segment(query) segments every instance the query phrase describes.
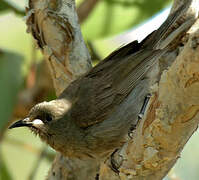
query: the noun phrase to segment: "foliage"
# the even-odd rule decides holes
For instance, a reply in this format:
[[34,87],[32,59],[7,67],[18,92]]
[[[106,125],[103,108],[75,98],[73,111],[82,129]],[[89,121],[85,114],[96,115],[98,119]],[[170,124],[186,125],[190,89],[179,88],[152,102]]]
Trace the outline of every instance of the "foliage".
[[[83,24],[82,27],[82,31],[85,38],[91,40],[108,36],[122,32],[140,23],[153,15],[159,11],[167,5],[172,0],[159,1],[161,0],[150,0],[152,1],[146,0],[101,0],[96,6],[94,10]],[[16,5],[16,0],[13,0],[8,2],[5,0],[0,0],[0,12],[5,11],[11,10],[20,15],[24,15],[24,10],[20,10]],[[78,0],[76,1],[82,1]]]
[[16,99],[19,88],[21,86],[22,80],[21,65],[23,62],[23,57],[15,53],[5,52],[1,52],[0,55],[0,80],[1,84],[0,93],[0,98],[2,103],[0,103],[0,115],[1,113],[0,122],[0,131],[6,124],[9,119],[11,119],[12,112],[15,104],[16,103]]
[[108,36],[120,33],[135,26],[153,15],[159,11],[167,5],[171,1],[169,0],[162,1],[160,0],[107,0],[103,0],[105,1],[100,1],[99,3],[94,10],[90,15],[87,20],[83,23],[82,28],[83,34],[85,38],[91,40]]

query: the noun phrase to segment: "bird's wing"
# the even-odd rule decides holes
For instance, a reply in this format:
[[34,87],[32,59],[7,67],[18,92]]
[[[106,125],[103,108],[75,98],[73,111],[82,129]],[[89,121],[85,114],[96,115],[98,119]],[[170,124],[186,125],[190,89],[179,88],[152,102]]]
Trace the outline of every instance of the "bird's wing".
[[[103,68],[96,66],[96,70],[94,67],[86,76],[82,77],[77,94],[77,98],[71,110],[71,116],[72,120],[76,122],[79,127],[84,128],[94,125],[105,120],[125,98],[133,89],[137,84],[144,76],[148,70],[154,63],[156,58],[164,52],[161,50],[152,50],[144,49],[123,58],[121,57],[117,57],[121,60],[115,60],[112,65],[109,64],[110,62],[103,63]],[[108,64],[109,68],[106,68],[106,63]]]
[[[155,60],[165,52],[167,48],[167,44],[163,46],[164,50],[155,50],[158,45],[159,48],[162,39],[165,39],[170,31],[170,26],[179,19],[185,10],[184,4],[179,9],[168,17],[166,21],[162,24],[160,28],[146,38],[140,43],[136,41],[129,44],[114,52],[90,71],[89,73],[77,81],[71,84],[75,85],[76,83],[76,98],[72,105],[71,114],[72,119],[81,127],[86,128],[100,122],[104,121],[107,117],[125,98],[133,89],[145,75],[146,73],[153,65],[156,61]],[[75,89],[71,85],[71,89]]]

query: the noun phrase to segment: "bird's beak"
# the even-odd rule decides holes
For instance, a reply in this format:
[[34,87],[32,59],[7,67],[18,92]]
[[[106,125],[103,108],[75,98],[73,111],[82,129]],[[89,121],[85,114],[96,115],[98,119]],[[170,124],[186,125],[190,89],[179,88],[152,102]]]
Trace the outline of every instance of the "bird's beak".
[[24,118],[26,119],[20,120],[12,124],[9,128],[10,129],[18,127],[31,127],[33,125],[32,121],[31,123],[29,118]]

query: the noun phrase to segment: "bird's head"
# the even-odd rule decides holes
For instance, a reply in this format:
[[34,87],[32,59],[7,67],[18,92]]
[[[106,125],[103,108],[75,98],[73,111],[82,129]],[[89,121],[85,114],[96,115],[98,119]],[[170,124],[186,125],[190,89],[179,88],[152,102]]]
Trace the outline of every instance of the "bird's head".
[[20,127],[27,127],[31,129],[35,134],[40,136],[45,141],[49,138],[54,134],[55,129],[59,128],[60,124],[58,121],[59,120],[63,118],[70,108],[71,105],[69,101],[62,99],[58,99],[48,102],[43,102],[36,105],[31,109],[28,115],[25,119],[17,121],[10,126],[9,129]]

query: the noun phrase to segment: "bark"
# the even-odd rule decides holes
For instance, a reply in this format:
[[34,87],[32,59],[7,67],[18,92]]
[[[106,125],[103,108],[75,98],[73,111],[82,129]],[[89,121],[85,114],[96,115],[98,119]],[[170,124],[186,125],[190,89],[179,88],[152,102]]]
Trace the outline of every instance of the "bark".
[[[119,150],[113,156],[114,163],[118,170],[116,174],[110,167],[110,161],[108,161],[100,167],[99,179],[104,179],[162,179],[180,156],[180,153],[186,143],[198,126],[199,116],[197,113],[199,110],[199,97],[196,95],[199,90],[199,47],[198,49],[199,40],[198,21],[194,24],[187,34],[173,30],[180,29],[180,25],[187,21],[191,18],[195,19],[199,4],[199,0],[176,0],[171,11],[175,11],[179,3],[186,3],[190,7],[181,18],[171,29],[174,35],[168,38],[176,37],[175,33],[180,33],[180,37],[184,36],[184,38],[179,40],[186,46],[182,47],[174,43],[173,50],[166,55],[160,62],[158,71],[163,72],[161,76],[160,82],[152,87],[152,91],[153,95],[144,118],[141,120],[133,134],[133,139],[131,139]],[[42,52],[50,69],[57,96],[68,86],[68,84],[86,72],[91,68],[91,60],[89,54],[82,37],[75,8],[75,2],[72,0],[29,0],[29,7],[27,10],[27,19],[28,31],[31,32]],[[47,179],[94,179],[99,170],[99,165],[94,161],[84,161],[64,157],[58,152],[50,170]],[[168,69],[169,63],[164,64],[169,60],[172,64]]]
[[57,95],[59,95],[68,85],[71,82],[81,75],[88,71],[91,67],[91,61],[89,53],[86,47],[82,37],[80,27],[78,23],[74,0],[29,0],[29,6],[27,9],[27,17],[28,32],[31,32],[43,54],[49,67]]
[[127,180],[129,176],[134,178],[132,179],[161,179],[166,175],[168,171],[175,163],[180,156],[180,153],[188,140],[198,127],[199,119],[199,98],[198,94],[199,88],[198,78],[199,70],[198,72],[199,64],[199,31],[198,29],[199,21],[197,21],[189,32],[191,34],[187,43],[170,68],[162,74],[159,84],[155,89],[154,95],[149,106],[147,114],[143,121],[140,122],[134,137],[133,142],[129,142],[126,149],[122,152],[123,159],[127,159],[120,168],[120,176]]

